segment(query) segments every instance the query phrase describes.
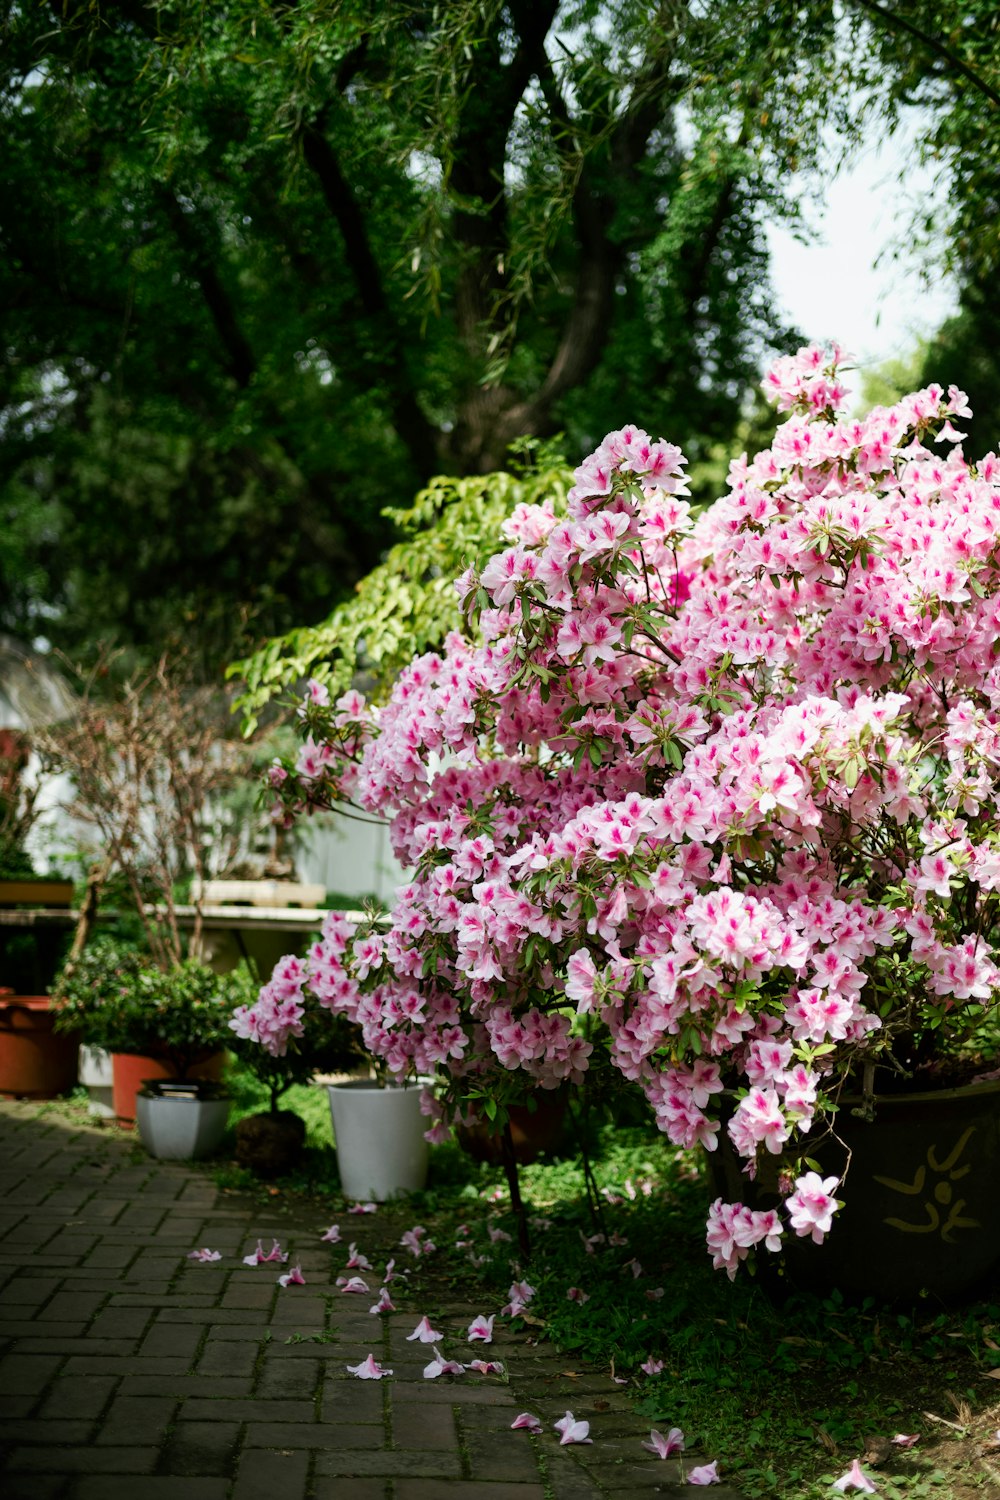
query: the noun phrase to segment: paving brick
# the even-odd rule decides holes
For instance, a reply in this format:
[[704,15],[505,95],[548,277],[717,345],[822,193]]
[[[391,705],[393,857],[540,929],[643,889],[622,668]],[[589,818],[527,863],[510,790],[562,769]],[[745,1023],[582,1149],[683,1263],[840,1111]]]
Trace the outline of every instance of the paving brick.
[[33,1394],[41,1392],[62,1363],[62,1355],[51,1353],[28,1355],[19,1352],[0,1359],[0,1397],[9,1394]]
[[4,1500],[61,1500],[72,1481],[67,1475],[39,1474],[16,1475],[7,1472],[3,1477],[3,1492]]
[[7,1461],[10,1471],[49,1473],[53,1472],[107,1474],[150,1474],[156,1462],[158,1451],[155,1447],[92,1447],[64,1447],[54,1451],[48,1448],[19,1447],[12,1450]]
[[438,1449],[458,1451],[458,1436],[451,1406],[425,1407],[414,1401],[393,1404],[391,1422],[393,1441],[396,1448],[419,1450]]
[[384,1440],[382,1429],[372,1425],[320,1422],[288,1423],[266,1421],[250,1424],[246,1435],[246,1448],[309,1449],[348,1449],[363,1450],[382,1448]]
[[196,1374],[207,1376],[252,1377],[255,1372],[258,1350],[257,1343],[248,1341],[244,1343],[232,1343],[224,1344],[217,1342],[206,1343],[196,1366]]
[[[288,1362],[266,1362],[258,1379],[256,1393],[258,1397],[274,1396],[309,1399],[313,1397],[319,1384],[322,1366],[319,1360],[314,1358]],[[211,1346],[221,1354],[225,1351],[227,1346],[218,1344]],[[231,1354],[234,1346],[228,1346]],[[257,1350],[249,1351],[256,1356]]]
[[204,1421],[214,1419],[239,1422],[307,1423],[315,1419],[313,1402],[281,1399],[260,1400],[252,1399],[234,1400],[194,1397],[185,1401],[182,1411],[183,1419]]
[[228,1309],[259,1308],[269,1309],[275,1297],[275,1285],[249,1284],[237,1282],[227,1288],[219,1303],[221,1307]]
[[94,1318],[87,1333],[90,1339],[126,1339],[137,1340],[142,1337],[151,1321],[151,1314],[148,1308],[119,1308],[107,1308]]
[[461,1462],[457,1453],[452,1455],[437,1452],[409,1453],[404,1451],[352,1450],[341,1449],[335,1451],[318,1453],[315,1461],[314,1472],[317,1478],[330,1477],[349,1477],[353,1480],[364,1477],[384,1476],[388,1477],[403,1476],[419,1477],[437,1480],[456,1479],[461,1477]]
[[[308,1452],[273,1452],[254,1450],[245,1452],[241,1457],[231,1500],[273,1500],[276,1495],[283,1500],[303,1500],[308,1480],[309,1456]],[[351,1496],[341,1493],[340,1500],[363,1500],[352,1484]]]
[[[51,1386],[38,1414],[40,1418],[97,1418],[103,1410],[117,1384],[116,1377],[105,1375],[98,1376],[92,1375],[85,1380],[59,1377]],[[3,1408],[6,1413],[9,1404],[5,1401]]]
[[[394,1500],[546,1500],[546,1490],[541,1482],[527,1483],[511,1482],[504,1480],[490,1482],[476,1481],[461,1481],[445,1482],[439,1479],[401,1478],[396,1481],[394,1488]],[[318,1490],[316,1500],[321,1500]],[[584,1490],[581,1495],[589,1493]]]
[[169,1357],[182,1359],[189,1363],[193,1363],[202,1337],[202,1330],[198,1327],[170,1325],[155,1322],[143,1339],[139,1349],[139,1354],[142,1358],[155,1357]]
[[240,1423],[220,1421],[214,1419],[203,1421],[182,1421],[176,1424],[167,1443],[160,1466],[162,1472],[184,1476],[197,1476],[229,1475],[234,1465],[240,1430]]
[[[383,1500],[387,1492],[387,1483],[393,1483],[382,1478],[360,1479],[353,1477],[347,1480],[339,1478],[320,1478],[314,1481],[312,1492],[314,1500]],[[394,1489],[393,1494],[399,1493]]]
[[35,1277],[27,1275],[14,1275],[0,1291],[0,1306],[6,1311],[19,1308],[36,1308],[49,1299],[60,1287],[62,1281],[49,1277]]
[[[144,1475],[141,1485],[141,1500],[226,1500],[229,1481],[223,1478],[199,1477],[186,1479],[181,1488],[178,1484],[176,1477]],[[137,1500],[137,1487],[134,1479],[102,1475],[99,1479],[92,1477],[78,1480],[72,1491],[72,1500]]]
[[[121,1379],[127,1371],[120,1357],[74,1355],[67,1359],[63,1371],[68,1376],[84,1376],[112,1374]],[[142,1358],[133,1355],[129,1357],[127,1373],[148,1377],[160,1377],[183,1376],[189,1368],[189,1361],[177,1358]]]
[[536,1456],[531,1444],[513,1442],[520,1434],[510,1432],[496,1433],[466,1430],[463,1436],[472,1479],[482,1481],[497,1473],[514,1482],[535,1482],[540,1478]]
[[138,1398],[120,1394],[114,1401],[102,1424],[96,1439],[97,1443],[115,1445],[158,1444],[163,1440],[166,1429],[173,1419],[176,1402],[169,1397],[151,1398]]
[[0,1417],[0,1444],[8,1447],[20,1444],[42,1444],[50,1446],[86,1444],[89,1440],[95,1423],[90,1419],[64,1419],[60,1417],[52,1419],[24,1419],[8,1420]]
[[[252,1381],[248,1378],[238,1378],[199,1376],[189,1374],[185,1371],[176,1375],[163,1375],[125,1374],[122,1379],[121,1390],[123,1395],[148,1397],[173,1396],[179,1399],[195,1396],[224,1397],[242,1397],[251,1395]],[[129,1370],[135,1368],[130,1361]]]

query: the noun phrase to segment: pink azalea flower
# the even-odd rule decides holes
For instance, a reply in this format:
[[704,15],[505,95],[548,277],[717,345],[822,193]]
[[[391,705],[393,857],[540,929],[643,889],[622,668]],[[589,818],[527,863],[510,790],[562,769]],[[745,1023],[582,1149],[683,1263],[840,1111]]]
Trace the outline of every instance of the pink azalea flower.
[[425,1315],[420,1321],[412,1333],[407,1336],[407,1341],[419,1340],[420,1342],[434,1344],[443,1337],[442,1333],[432,1328],[429,1318]]
[[339,1225],[333,1223],[321,1236],[322,1241],[336,1244],[340,1242],[340,1234]]
[[919,1440],[919,1434],[909,1435],[899,1433],[891,1439],[892,1444],[904,1448],[909,1448],[916,1444]]
[[491,1243],[495,1244],[503,1242],[507,1243],[511,1242],[511,1236],[504,1230],[491,1226],[487,1226],[488,1233]]
[[479,1314],[469,1326],[468,1331],[468,1341],[473,1342],[478,1340],[488,1343],[492,1341],[495,1315],[485,1317]]
[[364,1271],[369,1271],[373,1268],[367,1257],[357,1251],[356,1243],[352,1242],[349,1246],[349,1257],[346,1263],[345,1269],[358,1269]]
[[646,1299],[653,1301],[660,1300],[665,1294],[665,1289],[661,1287],[646,1289],[645,1293]]
[[464,1373],[464,1367],[461,1363],[447,1359],[435,1345],[433,1349],[434,1359],[424,1368],[423,1375],[425,1379],[434,1379],[444,1374],[450,1374],[459,1375]]
[[853,1489],[867,1493],[876,1493],[876,1486],[862,1471],[859,1460],[855,1458],[849,1470],[833,1482],[832,1488],[841,1492],[845,1492],[849,1489]]
[[527,1412],[524,1412],[519,1414],[511,1424],[511,1430],[523,1429],[535,1434],[540,1434],[543,1430],[542,1425],[538,1418]]
[[577,1287],[570,1287],[567,1291],[566,1296],[567,1300],[583,1305],[590,1300],[589,1294]]
[[354,1277],[348,1278],[338,1277],[335,1282],[341,1289],[342,1293],[355,1294],[369,1294],[370,1290],[367,1282],[361,1277]]
[[473,1370],[483,1375],[502,1374],[504,1369],[502,1362],[496,1361],[475,1360],[470,1362],[466,1368]]
[[305,1285],[305,1279],[302,1273],[300,1266],[296,1265],[291,1268],[288,1272],[278,1277],[276,1282],[285,1289],[290,1285]]
[[400,1244],[411,1252],[416,1258],[434,1251],[435,1245],[430,1239],[426,1238],[427,1232],[424,1227],[419,1225],[404,1233],[401,1239]]
[[585,1421],[577,1421],[571,1412],[567,1411],[564,1417],[553,1424],[555,1430],[560,1433],[560,1445],[577,1444],[590,1444],[593,1440],[589,1438],[589,1423]]
[[388,1290],[383,1286],[380,1290],[377,1303],[370,1308],[370,1314],[378,1314],[396,1311],[395,1306],[391,1300]]
[[364,1361],[355,1366],[347,1366],[346,1368],[349,1373],[360,1379],[372,1379],[379,1380],[388,1375],[393,1375],[393,1370],[382,1367],[375,1361],[374,1354],[370,1353]]
[[651,1430],[649,1442],[643,1442],[642,1446],[649,1451],[657,1454],[661,1460],[684,1451],[685,1444],[684,1433],[680,1428],[671,1428],[665,1437],[655,1429]]
[[721,1483],[717,1471],[717,1461],[712,1461],[711,1463],[693,1468],[688,1473],[686,1482],[690,1485],[705,1486]]
[[212,1262],[216,1262],[222,1259],[221,1252],[212,1250],[208,1248],[194,1249],[185,1257],[203,1263]]
[[347,1213],[355,1215],[373,1214],[377,1212],[377,1205],[374,1203],[355,1203],[348,1208]]
[[386,1263],[385,1272],[383,1278],[383,1284],[386,1285],[390,1283],[396,1278],[396,1274],[394,1270],[395,1264],[395,1260],[391,1259]]
[[664,1361],[656,1359],[651,1356],[644,1362],[640,1365],[640,1369],[644,1371],[647,1375],[652,1376],[660,1374],[664,1367]]
[[264,1251],[262,1241],[258,1240],[255,1251],[249,1256],[244,1257],[243,1263],[250,1266],[255,1266],[268,1263],[282,1263],[288,1261],[288,1252],[283,1252],[278,1241],[273,1239],[270,1250]]

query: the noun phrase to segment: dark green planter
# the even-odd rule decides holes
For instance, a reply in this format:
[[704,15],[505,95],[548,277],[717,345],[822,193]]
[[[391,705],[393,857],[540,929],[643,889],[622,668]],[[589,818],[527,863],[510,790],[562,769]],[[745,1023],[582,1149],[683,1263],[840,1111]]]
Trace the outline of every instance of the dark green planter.
[[[836,1118],[836,1132],[844,1144],[832,1138],[806,1146],[827,1175],[843,1175],[850,1150],[850,1166],[840,1196],[845,1206],[834,1216],[832,1231],[820,1247],[786,1229],[784,1259],[791,1283],[819,1291],[832,1288],[894,1300],[913,1298],[924,1291],[948,1299],[969,1292],[1000,1264],[1000,1081],[957,1089],[876,1099],[876,1120],[868,1123],[850,1113],[857,1100],[845,1100]],[[742,1200],[756,1208],[773,1208],[780,1200],[764,1164],[759,1182],[751,1185],[723,1130],[712,1167],[714,1191],[730,1201]]]

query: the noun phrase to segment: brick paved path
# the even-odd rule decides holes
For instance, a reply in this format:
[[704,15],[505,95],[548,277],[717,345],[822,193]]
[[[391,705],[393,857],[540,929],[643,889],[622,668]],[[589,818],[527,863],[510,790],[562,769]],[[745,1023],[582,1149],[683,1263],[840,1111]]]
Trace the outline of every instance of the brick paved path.
[[[151,1160],[132,1142],[35,1105],[0,1101],[0,1492],[6,1500],[339,1500],[574,1500],[641,1492],[679,1497],[700,1492],[678,1484],[676,1467],[644,1453],[639,1443],[649,1432],[607,1375],[566,1376],[567,1360],[497,1326],[494,1344],[475,1353],[505,1361],[508,1378],[422,1378],[430,1348],[404,1340],[416,1322],[411,1305],[392,1316],[370,1316],[372,1298],[343,1296],[334,1284],[346,1257],[320,1242],[323,1208],[262,1209],[249,1198],[217,1192],[209,1172]],[[471,1359],[464,1331],[479,1308],[444,1296],[427,1308],[451,1358]],[[307,1286],[277,1287],[278,1266],[245,1267],[241,1257],[274,1236],[302,1266]],[[550,1425],[568,1409],[590,1422],[594,1446],[560,1448]],[[345,1373],[369,1352],[395,1372],[391,1379],[364,1382]],[[546,1425],[541,1438],[509,1430],[515,1413],[528,1409]],[[220,1263],[194,1264],[185,1255],[199,1245],[222,1251]],[[367,1218],[346,1221],[364,1251]],[[708,1491],[719,1500],[739,1500],[734,1490],[721,1486]]]

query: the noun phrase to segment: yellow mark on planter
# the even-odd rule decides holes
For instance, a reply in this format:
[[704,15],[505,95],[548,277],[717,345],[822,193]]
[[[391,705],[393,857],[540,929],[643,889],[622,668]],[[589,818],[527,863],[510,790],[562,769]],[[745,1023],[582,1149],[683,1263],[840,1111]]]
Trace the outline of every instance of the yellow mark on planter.
[[[874,1180],[895,1192],[909,1196],[929,1195],[922,1205],[926,1221],[915,1223],[889,1216],[882,1222],[903,1232],[923,1234],[940,1232],[943,1242],[952,1243],[953,1231],[960,1229],[972,1229],[982,1227],[976,1219],[962,1216],[967,1200],[954,1198],[953,1184],[971,1172],[971,1163],[958,1167],[957,1163],[976,1127],[969,1127],[945,1159],[939,1162],[936,1146],[927,1150],[927,1164],[919,1166],[912,1181],[908,1183],[876,1175]],[[940,1179],[931,1186],[927,1179],[928,1166]]]

